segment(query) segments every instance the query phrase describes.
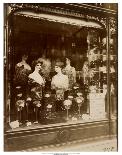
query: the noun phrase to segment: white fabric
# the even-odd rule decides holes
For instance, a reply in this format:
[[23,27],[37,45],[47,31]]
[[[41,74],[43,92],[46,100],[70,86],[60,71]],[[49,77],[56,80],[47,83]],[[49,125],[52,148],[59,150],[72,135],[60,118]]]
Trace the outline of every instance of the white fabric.
[[52,82],[51,83],[52,89],[63,89],[67,90],[69,85],[69,83],[68,76],[62,74],[58,74],[56,75],[52,78]]
[[44,81],[40,74],[38,72],[34,71],[33,73],[29,75],[29,78],[33,79],[34,81],[41,85],[44,85]]

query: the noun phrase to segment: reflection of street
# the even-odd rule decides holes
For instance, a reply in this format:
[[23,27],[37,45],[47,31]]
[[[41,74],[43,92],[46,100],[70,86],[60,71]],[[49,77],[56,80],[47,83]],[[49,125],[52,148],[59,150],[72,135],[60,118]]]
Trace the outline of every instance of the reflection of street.
[[117,141],[114,137],[114,139],[100,140],[89,142],[85,142],[85,145],[83,142],[75,143],[71,142],[73,143],[68,142],[67,144],[65,143],[61,145],[59,144],[46,146],[34,148],[29,149],[25,150],[22,151],[26,152],[25,151],[29,152],[33,151],[48,152],[116,152],[117,150]]

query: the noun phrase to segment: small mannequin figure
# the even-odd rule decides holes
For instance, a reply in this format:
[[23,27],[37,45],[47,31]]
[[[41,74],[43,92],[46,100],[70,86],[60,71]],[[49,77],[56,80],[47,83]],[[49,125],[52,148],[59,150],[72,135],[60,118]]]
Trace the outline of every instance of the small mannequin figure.
[[71,66],[71,62],[69,58],[66,58],[66,65],[64,69],[63,67],[62,73],[68,76],[69,82],[69,89],[71,90],[76,82],[76,72],[75,68]]

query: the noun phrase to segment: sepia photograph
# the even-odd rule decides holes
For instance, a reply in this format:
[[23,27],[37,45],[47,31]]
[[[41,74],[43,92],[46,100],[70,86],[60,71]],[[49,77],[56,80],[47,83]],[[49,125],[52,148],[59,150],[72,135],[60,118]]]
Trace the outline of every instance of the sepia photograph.
[[4,152],[79,152],[118,152],[118,3],[3,3],[3,31],[4,49],[3,53],[4,65],[4,103],[3,107],[4,137]]

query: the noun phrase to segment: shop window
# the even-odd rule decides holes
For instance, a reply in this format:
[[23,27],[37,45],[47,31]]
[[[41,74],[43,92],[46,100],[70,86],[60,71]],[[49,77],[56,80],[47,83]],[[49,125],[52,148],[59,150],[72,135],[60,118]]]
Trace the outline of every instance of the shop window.
[[[10,84],[11,88],[11,105],[9,110],[10,116],[10,127],[14,129],[15,127],[20,129],[29,126],[37,126],[41,124],[70,123],[87,122],[98,121],[102,120],[107,119],[108,114],[107,107],[108,109],[107,96],[107,68],[107,59],[106,38],[106,34],[105,30],[101,29],[89,28],[82,27],[82,28],[70,26],[71,30],[69,33],[68,29],[69,29],[68,25],[62,24],[58,24],[57,30],[61,30],[57,33],[54,29],[55,26],[56,28],[56,24],[49,22],[50,27],[53,29],[53,33],[44,28],[44,24],[42,28],[40,23],[38,23],[40,27],[43,31],[38,32],[36,29],[37,24],[32,23],[35,28],[35,32],[31,32],[31,28],[25,31],[22,30],[22,24],[20,27],[15,24],[15,29],[13,37],[14,41],[12,45],[14,54],[12,55],[11,70],[11,80]],[[112,66],[110,70],[114,70]],[[16,27],[18,31],[16,34]],[[113,61],[114,54],[112,58]]]

